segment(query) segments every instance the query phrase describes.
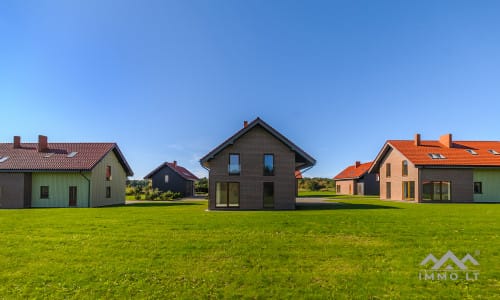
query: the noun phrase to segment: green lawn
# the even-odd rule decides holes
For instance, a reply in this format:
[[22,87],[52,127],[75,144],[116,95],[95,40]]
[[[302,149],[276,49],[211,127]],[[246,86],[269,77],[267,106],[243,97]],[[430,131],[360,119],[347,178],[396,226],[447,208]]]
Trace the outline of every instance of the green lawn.
[[[490,299],[499,298],[500,282],[500,205],[456,204],[418,204],[389,202],[360,197],[352,198],[330,194],[328,198],[341,204],[331,207],[307,207],[294,211],[206,212],[206,201],[196,202],[142,203],[121,207],[82,209],[46,209],[0,210],[0,298],[81,298],[92,299],[133,298],[164,299],[177,298],[194,299],[201,298],[298,299],[302,298],[361,299]],[[438,258],[451,249],[460,259],[468,252],[478,260],[480,274],[477,281],[426,281],[418,279],[419,263],[431,252]]]

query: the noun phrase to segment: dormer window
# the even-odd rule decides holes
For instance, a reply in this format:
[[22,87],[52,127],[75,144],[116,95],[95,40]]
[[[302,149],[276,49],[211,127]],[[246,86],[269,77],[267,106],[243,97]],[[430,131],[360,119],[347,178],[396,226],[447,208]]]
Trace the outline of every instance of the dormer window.
[[472,155],[478,155],[478,153],[472,149],[466,149],[465,151],[471,154]]
[[429,156],[433,159],[445,159],[447,158],[443,155],[439,153],[429,153]]
[[489,149],[488,152],[494,155],[500,155],[500,153],[493,149]]

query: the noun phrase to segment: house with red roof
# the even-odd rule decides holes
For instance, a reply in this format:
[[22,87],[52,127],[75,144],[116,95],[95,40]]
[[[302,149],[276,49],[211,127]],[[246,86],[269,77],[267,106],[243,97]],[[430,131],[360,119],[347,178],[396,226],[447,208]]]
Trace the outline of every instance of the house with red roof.
[[380,178],[380,199],[389,199],[422,202],[500,202],[500,141],[454,141],[451,134],[445,134],[438,140],[421,140],[420,134],[416,134],[413,140],[388,140],[381,149],[369,171],[371,173],[378,173]]
[[349,166],[342,171],[333,178],[335,181],[337,194],[354,195],[379,195],[379,189],[378,174],[373,174],[368,172],[368,171],[372,164],[372,162],[362,163],[360,161],[356,161],[354,165]]
[[180,193],[184,197],[190,197],[194,195],[194,183],[200,179],[185,168],[177,164],[177,160],[172,162],[165,162],[153,170],[147,175],[144,178],[152,181],[152,187],[163,192],[171,191]]
[[125,204],[125,186],[127,177],[134,174],[116,143],[49,143],[46,136],[40,135],[37,143],[21,143],[21,137],[15,136],[12,143],[0,143],[0,208],[62,207],[94,207],[121,204]]
[[314,166],[316,162],[312,157],[276,130],[258,117],[250,123],[245,121],[242,128],[208,153],[200,161],[201,165],[209,171],[209,210],[270,209],[295,209],[296,204],[297,178],[301,176],[297,171],[304,171]]

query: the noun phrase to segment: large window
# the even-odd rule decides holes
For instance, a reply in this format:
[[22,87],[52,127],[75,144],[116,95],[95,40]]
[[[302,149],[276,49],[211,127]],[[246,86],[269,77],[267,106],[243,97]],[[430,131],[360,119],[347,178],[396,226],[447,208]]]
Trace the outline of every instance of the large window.
[[274,183],[272,182],[264,182],[263,185],[263,204],[264,208],[274,208]]
[[474,194],[482,194],[482,182],[474,182]]
[[402,186],[403,194],[403,200],[414,200],[415,198],[415,182],[413,181],[403,181],[403,188]]
[[273,176],[274,174],[274,155],[272,154],[264,154],[264,173],[263,171],[264,176]]
[[336,185],[336,193],[341,193],[341,185]]
[[40,199],[48,199],[49,197],[49,186],[40,186]]
[[423,182],[423,200],[428,201],[447,201],[451,200],[451,182],[447,181],[430,181],[426,182]]
[[216,182],[216,207],[239,207],[239,200],[240,186],[238,182]]
[[386,182],[386,199],[391,199],[391,182]]
[[391,177],[391,165],[390,163],[386,163],[386,177],[389,178]]
[[229,175],[240,175],[240,155],[238,154],[229,154],[229,162],[228,169]]
[[403,160],[402,163],[402,176],[408,176],[408,162],[407,160]]

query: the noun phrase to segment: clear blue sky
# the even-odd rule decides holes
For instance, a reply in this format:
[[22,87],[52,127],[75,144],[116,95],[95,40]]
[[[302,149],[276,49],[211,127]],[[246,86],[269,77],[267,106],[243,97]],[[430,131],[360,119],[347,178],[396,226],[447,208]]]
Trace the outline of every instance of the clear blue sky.
[[175,160],[202,177],[207,173],[198,163],[198,159],[241,128],[243,121],[260,117],[317,159],[317,165],[305,175],[331,177],[356,160],[368,161],[373,159],[387,139],[411,139],[417,131],[426,139],[434,139],[450,131],[457,140],[500,140],[500,1],[232,1],[228,0],[130,1],[87,0],[83,1],[0,1],[0,142],[11,142],[14,135],[21,135],[24,142],[35,141],[38,134],[46,134],[52,142],[117,142],[135,172],[134,178],[141,178],[162,162]]

